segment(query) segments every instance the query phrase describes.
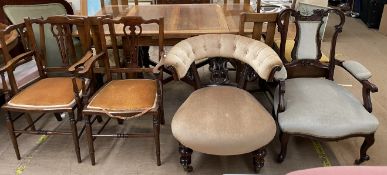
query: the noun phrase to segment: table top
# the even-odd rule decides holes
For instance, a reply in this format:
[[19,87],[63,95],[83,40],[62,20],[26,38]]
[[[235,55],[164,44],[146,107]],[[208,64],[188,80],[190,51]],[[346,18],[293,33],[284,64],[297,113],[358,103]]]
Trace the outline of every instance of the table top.
[[[239,29],[240,12],[252,12],[252,8],[247,4],[228,4],[224,5],[214,4],[175,4],[171,5],[165,4],[162,5],[158,4],[156,5],[140,5],[136,6],[132,5],[127,6],[123,5],[106,6],[95,15],[104,15],[109,14],[116,18],[124,16],[140,16],[145,19],[148,19],[164,17],[164,29],[166,37],[176,37],[180,36],[182,37],[212,33],[238,33]],[[145,25],[143,28],[143,34],[157,34],[158,32],[157,26],[153,25]],[[117,27],[119,30],[115,31],[119,34],[122,33],[121,28]]]

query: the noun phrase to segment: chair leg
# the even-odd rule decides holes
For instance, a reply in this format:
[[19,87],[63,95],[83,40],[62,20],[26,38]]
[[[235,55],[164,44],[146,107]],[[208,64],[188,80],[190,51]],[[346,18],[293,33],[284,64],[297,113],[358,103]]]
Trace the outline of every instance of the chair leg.
[[54,113],[55,117],[57,120],[58,121],[62,121],[61,113]]
[[191,164],[191,155],[193,151],[190,148],[186,147],[183,145],[179,143],[180,162],[180,163],[183,167],[185,171],[190,172],[194,171],[193,170],[193,167],[189,164]]
[[160,121],[159,116],[160,118],[159,114],[155,114],[154,116],[153,114],[153,122],[154,138],[156,150],[157,164],[159,166],[161,165],[160,154]]
[[261,169],[264,165],[264,158],[266,155],[266,150],[265,148],[261,148],[253,152],[253,163],[256,173],[259,173]]
[[85,118],[86,129],[87,143],[88,141],[89,154],[92,166],[93,165],[95,165],[95,159],[93,139],[92,132],[91,122],[90,120],[91,116],[90,115],[86,115]]
[[31,116],[29,113],[25,113],[26,117],[26,119],[29,125],[33,125],[31,127],[31,131],[36,131],[36,129]]
[[123,124],[124,120],[120,119],[117,119],[118,124],[121,125]]
[[278,163],[282,163],[284,160],[286,156],[287,152],[287,146],[289,139],[290,136],[286,133],[283,133],[281,130],[280,137],[281,147],[281,151],[279,155],[278,156],[277,161]]
[[97,117],[97,121],[98,123],[102,123],[103,121],[102,117],[99,115],[95,116]]
[[78,162],[79,164],[81,161],[81,157],[80,153],[79,140],[77,128],[76,123],[77,123],[75,119],[74,114],[73,112],[69,112],[69,118],[72,131],[73,140],[75,148],[75,150]]
[[359,165],[364,162],[369,160],[371,158],[367,155],[366,151],[367,153],[367,151],[374,143],[375,142],[374,133],[373,133],[369,135],[365,137],[365,138],[360,150],[360,158],[356,160],[355,159],[355,164],[358,165]]
[[8,110],[7,112],[6,117],[6,123],[9,134],[15,151],[17,159],[20,160],[21,158],[19,150],[16,136],[14,131],[14,127],[12,119],[11,114]]

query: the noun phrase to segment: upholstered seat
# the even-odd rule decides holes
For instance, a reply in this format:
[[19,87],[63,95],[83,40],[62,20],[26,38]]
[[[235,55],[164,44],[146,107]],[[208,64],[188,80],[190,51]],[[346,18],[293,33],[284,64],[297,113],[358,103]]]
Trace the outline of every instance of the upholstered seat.
[[196,151],[209,154],[218,155],[235,155],[252,152],[268,144],[273,138],[276,132],[276,126],[274,120],[264,107],[250,94],[246,91],[235,87],[225,86],[217,86],[215,87],[208,87],[197,90],[191,94],[174,115],[171,125],[174,137],[182,144]]
[[[53,78],[46,78],[38,81],[16,95],[7,103],[10,107],[31,108],[53,108],[68,107],[72,107],[75,103],[73,87],[72,78],[68,77],[57,77]],[[80,79],[77,79],[77,82],[79,90],[83,87]]]
[[92,109],[104,109],[110,111],[123,110],[128,111],[143,110],[151,108],[155,106],[156,99],[157,95],[157,84],[155,80],[141,79],[128,79],[124,80],[114,80],[110,82],[105,86],[93,97],[89,104],[87,108]]
[[[285,55],[284,55],[286,60],[289,62],[293,61],[292,60],[292,56],[291,55],[294,45],[295,45],[295,41],[293,40],[286,40],[285,49]],[[324,54],[322,54],[320,61],[323,62],[329,62],[329,58]],[[280,46],[281,40],[275,40],[275,44],[274,42],[276,48],[280,48]]]
[[321,78],[297,78],[293,79],[288,79],[286,82],[285,96],[286,110],[278,114],[278,122],[282,131],[293,134],[302,134],[325,138],[336,138],[346,136],[353,134],[369,134],[375,132],[378,126],[378,121],[375,116],[368,112],[358,100],[349,92],[342,87],[338,85],[333,81]]

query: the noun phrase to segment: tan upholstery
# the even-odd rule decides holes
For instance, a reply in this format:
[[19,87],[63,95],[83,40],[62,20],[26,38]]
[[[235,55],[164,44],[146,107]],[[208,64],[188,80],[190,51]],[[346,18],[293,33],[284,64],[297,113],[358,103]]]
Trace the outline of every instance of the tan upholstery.
[[[39,81],[33,84],[13,97],[7,104],[14,107],[20,107],[25,108],[29,107],[33,108],[36,107],[40,108],[43,107],[48,108],[67,107],[75,105],[74,93],[72,79],[71,77],[58,77],[54,78],[46,78]],[[80,79],[77,79],[78,88],[82,89],[82,84]]]
[[155,105],[157,94],[157,84],[155,80],[141,79],[128,79],[126,80],[114,80],[110,82],[101,89],[92,99],[87,108],[96,109],[104,109],[109,111],[124,110],[122,111],[137,110],[142,110],[154,107]]
[[250,65],[258,74],[263,79],[268,80],[270,74],[274,67],[278,66],[282,66],[281,60],[273,49],[262,42],[244,36],[228,34],[208,34],[189,38],[180,42],[173,47],[170,52],[168,52],[166,57],[162,59],[158,67],[162,65],[172,66],[176,69],[177,73],[180,78],[184,77],[192,63],[197,60],[212,57],[224,57],[237,59]]
[[262,105],[250,94],[246,91],[234,87],[226,86],[216,86],[203,88],[193,92],[177,111],[174,116],[171,124],[173,136],[182,144],[196,151],[214,155],[235,155],[252,152],[268,144],[274,138],[276,131],[276,124],[272,117]]

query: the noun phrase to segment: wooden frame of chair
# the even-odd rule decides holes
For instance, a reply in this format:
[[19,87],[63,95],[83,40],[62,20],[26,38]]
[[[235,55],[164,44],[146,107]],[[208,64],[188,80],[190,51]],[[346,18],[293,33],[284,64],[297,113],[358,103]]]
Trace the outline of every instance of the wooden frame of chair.
[[[108,17],[101,17],[90,19],[98,23],[98,27],[92,27],[93,38],[96,41],[101,41],[101,47],[97,49],[98,56],[85,60],[81,63],[71,68],[72,71],[76,71],[80,74],[91,72],[104,72],[108,82],[114,81],[112,75],[116,73],[118,78],[129,77],[135,76],[139,73],[153,73],[153,68],[142,68],[137,66],[138,58],[138,40],[142,34],[142,25],[147,24],[156,24],[159,28],[159,51],[160,55],[163,55],[164,26],[164,18],[145,20],[140,17],[133,16],[116,19],[112,19]],[[157,75],[157,90],[155,106],[148,110],[116,110],[110,111],[102,109],[89,108],[87,105],[82,112],[86,125],[86,132],[88,143],[90,156],[92,165],[95,165],[94,140],[98,137],[111,137],[120,138],[143,137],[153,137],[155,140],[157,161],[157,165],[161,165],[160,156],[160,143],[159,139],[160,129],[160,124],[164,123],[163,107],[162,98],[163,100],[162,87],[162,70]],[[153,116],[153,134],[145,133],[128,133],[106,134],[101,134],[101,133],[111,118],[117,118],[123,120],[143,115],[145,114],[149,114]],[[125,31],[123,48],[125,51],[125,57],[122,63],[124,67],[120,68],[114,67],[110,67],[107,52],[107,48],[105,36],[106,34],[112,38],[112,46],[114,54],[114,60],[120,60],[118,50],[116,37],[118,37],[115,32],[118,25],[121,29]],[[109,118],[96,134],[92,132],[92,125],[97,118],[91,118],[96,115],[99,116],[108,116]],[[98,60],[103,60],[103,67],[97,68],[94,69],[94,63]],[[109,33],[108,35],[104,29],[105,24],[109,29]],[[96,93],[97,95],[101,90]],[[100,48],[101,52],[98,52]]]
[[[342,61],[336,59],[335,56],[336,45],[338,34],[341,33],[345,20],[345,15],[339,9],[315,10],[311,16],[303,16],[298,12],[292,9],[286,9],[279,14],[277,23],[281,36],[280,57],[283,61],[288,73],[288,78],[307,77],[325,77],[325,78],[333,81],[334,71],[336,65],[344,68]],[[331,13],[334,13],[338,15],[340,19],[339,23],[334,26],[335,30],[332,37],[330,50],[329,63],[320,63],[321,53],[321,41],[319,33],[318,31],[316,35],[317,51],[317,55],[316,59],[310,59],[296,60],[296,52],[293,48],[292,55],[292,61],[288,63],[284,57],[285,47],[286,36],[289,17],[291,16],[295,17],[296,29],[297,29],[294,48],[297,48],[299,41],[300,33],[298,21],[315,21],[320,22],[319,27],[320,28],[323,22],[323,18],[327,16]],[[335,138],[321,138],[309,135],[301,134],[292,134],[280,131],[281,152],[278,156],[277,162],[281,162],[285,159],[287,151],[287,144],[290,136],[299,136],[321,141],[335,141],[353,137],[364,137],[365,139],[360,150],[360,158],[355,161],[356,164],[360,164],[370,158],[366,153],[369,147],[373,146],[374,140],[374,133],[368,134],[356,134]],[[370,95],[371,92],[377,92],[378,88],[373,84],[367,80],[362,80],[356,79],[362,84],[363,88],[362,92],[363,98],[363,105],[368,112],[372,113],[372,105]],[[285,109],[284,101],[285,85],[285,81],[279,81],[279,102],[278,113],[283,112]],[[352,75],[356,78],[353,74],[349,72]]]
[[[75,101],[67,106],[22,106],[17,106],[6,103],[2,108],[6,111],[6,120],[7,126],[15,151],[17,158],[20,159],[20,155],[17,141],[16,139],[22,134],[49,135],[72,135],[78,162],[81,162],[79,143],[79,137],[82,133],[84,129],[83,128],[79,134],[76,125],[77,121],[73,112],[77,109],[79,113],[83,107],[82,102],[83,96],[79,95],[81,91],[84,96],[91,89],[86,84],[85,80],[81,80],[82,87],[72,87]],[[67,72],[67,67],[46,67],[44,60],[44,37],[40,37],[40,46],[38,47],[36,43],[32,25],[36,23],[39,27],[41,36],[44,36],[45,31],[43,25],[51,25],[52,29],[59,33],[54,33],[58,40],[58,46],[61,50],[64,56],[68,58],[73,57],[74,53],[71,45],[73,45],[72,40],[69,42],[72,36],[72,31],[70,26],[72,25],[77,27],[85,55],[84,57],[89,57],[92,55],[90,50],[88,50],[90,45],[89,27],[84,18],[71,18],[64,16],[54,16],[46,19],[26,19],[24,24],[14,25],[7,28],[6,30],[13,30],[17,28],[21,29],[25,26],[27,30],[29,45],[27,52],[21,54],[13,58],[2,68],[2,72],[7,72],[8,74],[11,87],[10,94],[17,94],[26,89],[20,89],[17,85],[13,72],[17,66],[25,62],[25,60],[34,56],[36,61],[40,77],[29,84],[34,84],[48,77],[47,73],[52,72]],[[47,113],[61,114],[66,112],[69,114],[69,118],[71,127],[71,132],[59,131],[37,130],[33,125]],[[25,114],[30,118],[28,114],[32,112],[40,112],[44,113],[34,120],[30,120],[28,126],[23,129],[15,129],[13,122],[22,115]],[[13,119],[11,112],[18,112],[22,114]],[[23,37],[24,29],[19,32],[22,38]],[[73,77],[68,78],[75,83],[76,79]],[[60,116],[56,115],[58,120],[62,120]],[[31,127],[31,131],[27,130]]]

